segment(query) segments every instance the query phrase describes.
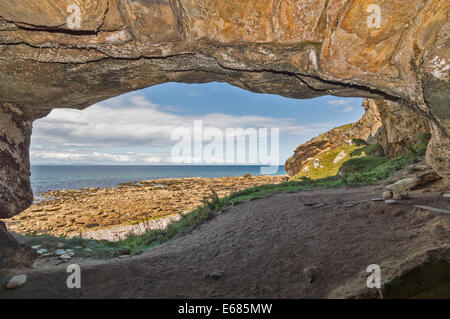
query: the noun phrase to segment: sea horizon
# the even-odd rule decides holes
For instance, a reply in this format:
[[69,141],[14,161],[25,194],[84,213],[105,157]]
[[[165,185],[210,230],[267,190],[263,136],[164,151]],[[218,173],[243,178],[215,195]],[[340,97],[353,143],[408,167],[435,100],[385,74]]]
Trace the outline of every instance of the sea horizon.
[[[161,164],[157,165],[153,164],[146,165],[136,164],[116,164],[112,165],[92,164],[37,164],[31,166],[31,186],[34,194],[43,193],[54,190],[77,190],[87,188],[112,188],[117,187],[122,183],[126,183],[145,180],[173,178],[192,178],[196,177],[205,178],[214,178],[242,176],[246,174],[257,175],[265,175],[260,173],[260,168],[267,165],[255,165],[219,164],[209,165],[189,164],[185,165],[165,164]],[[283,165],[279,165],[278,172],[272,175],[277,176],[286,174]]]

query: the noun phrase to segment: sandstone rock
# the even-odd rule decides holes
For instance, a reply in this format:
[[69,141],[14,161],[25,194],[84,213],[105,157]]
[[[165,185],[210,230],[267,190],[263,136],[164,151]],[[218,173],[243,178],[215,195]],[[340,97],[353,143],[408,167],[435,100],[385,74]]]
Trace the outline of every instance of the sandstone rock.
[[375,138],[381,146],[388,157],[393,158],[400,156],[407,152],[410,145],[415,142],[422,133],[430,133],[430,128],[427,120],[409,108],[396,102],[381,100],[367,100],[367,102],[379,115],[381,125],[378,129],[375,135]]
[[409,190],[413,190],[438,180],[442,178],[433,171],[429,171],[416,176],[417,177],[406,178],[399,181],[393,184],[386,186],[386,189],[393,191],[394,193],[403,194]]
[[12,277],[8,282],[6,286],[7,289],[15,289],[20,287],[26,283],[27,277],[26,275],[19,275]]
[[391,199],[393,196],[393,192],[391,191],[386,191],[384,192],[383,193],[383,199]]
[[[320,135],[301,145],[294,151],[294,155],[285,162],[285,169],[290,176],[294,176],[302,170],[306,172],[310,171],[310,167],[307,164],[317,155],[332,149],[352,143],[352,139],[355,138],[373,141],[373,135],[376,134],[376,129],[371,128],[381,126],[375,112],[368,108],[367,111],[360,121],[354,124],[349,125],[337,128]],[[334,161],[336,164],[346,156],[344,151],[344,154],[339,154]],[[320,167],[320,163],[313,163],[314,168]],[[374,122],[368,122],[369,117]]]
[[401,193],[394,193],[392,198],[395,200],[401,200],[408,199],[409,197],[409,196],[408,192],[403,192]]

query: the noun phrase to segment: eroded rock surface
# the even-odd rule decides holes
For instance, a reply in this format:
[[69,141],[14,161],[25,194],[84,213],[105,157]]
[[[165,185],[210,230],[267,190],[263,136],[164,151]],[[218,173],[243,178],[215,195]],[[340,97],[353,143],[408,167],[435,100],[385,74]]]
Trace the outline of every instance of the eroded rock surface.
[[[303,144],[299,145],[295,151],[293,156],[288,159],[285,164],[285,169],[289,176],[294,176],[298,173],[319,154],[344,146],[352,145],[355,139],[360,139],[372,144],[377,142],[376,137],[383,124],[377,107],[368,100],[365,100],[363,104],[366,112],[358,122],[340,127],[335,128],[314,138]],[[348,155],[344,153],[343,157]]]
[[293,156],[288,159],[285,164],[285,168],[290,176],[294,176],[304,168],[306,164],[319,154],[344,146],[351,145],[354,139],[361,139],[370,144],[379,143],[383,149],[385,155],[392,159],[406,153],[411,145],[419,140],[421,134],[430,134],[430,129],[429,122],[423,117],[419,115],[409,108],[396,102],[381,100],[364,99],[363,106],[366,112],[360,120],[355,123],[336,128],[318,136],[303,144],[299,145],[295,151]]
[[[102,100],[130,91],[170,81],[193,83],[224,81],[254,92],[271,93],[297,98],[310,98],[324,95],[357,96],[395,101],[406,106],[429,121],[433,135],[427,157],[430,165],[442,176],[449,177],[450,123],[448,110],[450,55],[448,43],[450,24],[448,17],[450,3],[446,0],[315,0],[119,0],[51,0],[33,1],[3,0],[0,5],[0,103],[1,109],[0,150],[3,162],[0,168],[0,217],[10,217],[31,203],[27,150],[32,121],[59,107],[84,108]],[[22,116],[9,115],[11,111]]]

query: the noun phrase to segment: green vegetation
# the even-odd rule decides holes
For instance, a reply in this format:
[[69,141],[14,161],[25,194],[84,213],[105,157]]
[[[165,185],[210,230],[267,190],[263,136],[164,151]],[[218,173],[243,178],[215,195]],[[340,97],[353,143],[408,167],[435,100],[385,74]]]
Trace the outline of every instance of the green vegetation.
[[[352,145],[350,146],[344,146],[333,149],[327,152],[322,153],[318,155],[312,160],[307,164],[308,169],[300,171],[295,177],[294,180],[298,180],[306,177],[314,180],[337,175],[343,163],[351,158],[351,154],[358,149],[358,146]],[[346,156],[341,160],[337,164],[333,162],[340,153],[345,152]],[[314,167],[314,162],[318,160],[318,167]]]
[[[309,171],[302,171],[293,178],[293,180],[301,180],[306,178],[315,179],[319,179],[329,177],[335,177],[345,185],[354,185],[369,184],[386,179],[397,171],[402,169],[415,162],[425,154],[431,134],[421,134],[417,139],[417,141],[410,146],[407,153],[399,157],[392,159],[387,158],[384,154],[383,150],[379,144],[368,145],[365,141],[354,139],[354,145],[337,148],[320,154],[308,163],[309,167]],[[338,163],[334,163],[334,159],[343,151],[348,155]],[[314,167],[313,164],[316,159],[321,167]]]

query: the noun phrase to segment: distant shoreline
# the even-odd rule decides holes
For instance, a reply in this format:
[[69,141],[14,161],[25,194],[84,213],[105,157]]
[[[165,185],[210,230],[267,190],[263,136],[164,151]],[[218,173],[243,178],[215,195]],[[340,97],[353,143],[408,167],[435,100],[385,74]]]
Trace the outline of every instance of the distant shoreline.
[[[35,194],[48,192],[54,190],[78,190],[88,188],[108,188],[117,187],[122,183],[129,183],[134,181],[143,180],[173,178],[192,178],[196,177],[205,178],[214,178],[242,176],[246,174],[257,176],[261,174],[260,166],[240,165],[129,165],[76,165],[78,166],[66,165],[55,166],[49,165],[33,165],[31,168],[31,186]],[[279,166],[279,170],[274,176],[280,176],[286,174],[283,166]]]
[[[120,226],[134,225],[140,223],[164,219],[173,216],[187,214],[204,203],[201,202],[215,191],[219,197],[227,196],[234,192],[260,185],[269,184],[277,184],[285,181],[289,178],[285,175],[273,176],[254,176],[247,174],[243,176],[213,178],[195,177],[144,180],[128,183],[124,183],[114,188],[87,188],[76,190],[55,190],[43,193],[42,196],[50,200],[34,204],[30,208],[18,215],[5,221],[9,229],[20,234],[45,234],[57,236],[77,236],[84,237],[82,234],[95,232]],[[107,236],[111,237],[111,232],[106,232]]]

